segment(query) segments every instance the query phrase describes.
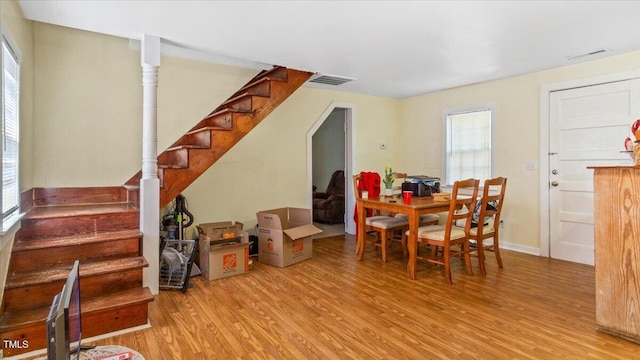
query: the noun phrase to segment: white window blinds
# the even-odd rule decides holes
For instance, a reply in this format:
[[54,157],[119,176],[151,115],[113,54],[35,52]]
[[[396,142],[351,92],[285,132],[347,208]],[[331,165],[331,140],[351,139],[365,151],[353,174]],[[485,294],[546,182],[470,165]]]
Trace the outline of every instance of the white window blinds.
[[19,200],[18,167],[18,160],[19,136],[18,132],[19,116],[19,63],[17,58],[9,47],[4,37],[2,39],[2,65],[3,69],[2,84],[2,155],[3,159],[2,166],[2,183],[3,187],[2,196],[2,211],[4,217],[18,208]]
[[479,179],[482,183],[485,179],[491,178],[491,162],[492,158],[491,133],[492,135],[491,123],[492,111],[489,109],[482,109],[482,110],[459,113],[447,114],[447,147],[446,172],[447,184],[451,185],[456,181],[471,178]]

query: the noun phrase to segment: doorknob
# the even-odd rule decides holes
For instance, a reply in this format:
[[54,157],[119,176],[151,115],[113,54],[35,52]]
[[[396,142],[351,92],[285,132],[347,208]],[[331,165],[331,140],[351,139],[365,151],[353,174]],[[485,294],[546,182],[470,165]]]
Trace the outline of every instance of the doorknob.
[[556,181],[552,181],[551,184],[552,186],[556,187],[560,184]]

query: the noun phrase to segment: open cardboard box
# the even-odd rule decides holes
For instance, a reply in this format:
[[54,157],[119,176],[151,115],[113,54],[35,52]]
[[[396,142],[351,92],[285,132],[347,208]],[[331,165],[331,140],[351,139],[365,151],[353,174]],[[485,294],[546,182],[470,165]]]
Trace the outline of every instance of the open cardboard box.
[[310,209],[304,209],[298,208],[287,207],[262,211],[257,213],[258,226],[259,256],[259,262],[280,267],[285,267],[294,264],[312,257],[312,245],[313,235],[323,232],[312,224],[312,213]]
[[[241,237],[243,224],[239,222],[227,221],[222,221],[220,222],[202,223],[197,225],[196,228],[197,235],[193,236],[200,238],[204,235],[208,236],[210,244],[223,243],[227,243],[233,240],[237,242],[241,242]],[[200,256],[200,246],[198,246],[194,262],[198,267],[201,267],[200,260],[203,256]]]
[[248,232],[243,232],[240,237],[242,241],[238,241],[231,239],[223,244],[218,241],[213,241],[208,235],[200,235],[199,244],[200,269],[203,276],[209,280],[213,280],[247,273],[249,270],[249,251]]
[[220,222],[204,223],[197,225],[197,229],[199,234],[203,234],[209,237],[213,241],[222,240],[226,240],[234,238],[240,242],[240,238],[243,228],[243,224],[239,222],[225,221]]

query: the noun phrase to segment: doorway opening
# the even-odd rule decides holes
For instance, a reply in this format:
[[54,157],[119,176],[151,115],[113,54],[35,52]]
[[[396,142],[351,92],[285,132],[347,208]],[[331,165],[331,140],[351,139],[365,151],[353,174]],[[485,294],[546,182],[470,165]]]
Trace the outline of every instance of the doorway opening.
[[307,174],[309,194],[308,199],[309,207],[313,208],[314,189],[318,192],[324,192],[327,188],[334,173],[339,170],[344,171],[344,208],[340,209],[343,214],[343,222],[319,222],[315,224],[326,232],[323,235],[337,235],[345,233],[353,234],[355,230],[353,222],[353,209],[355,205],[351,183],[352,163],[352,125],[354,116],[353,105],[342,103],[332,103],[320,117],[307,134]]

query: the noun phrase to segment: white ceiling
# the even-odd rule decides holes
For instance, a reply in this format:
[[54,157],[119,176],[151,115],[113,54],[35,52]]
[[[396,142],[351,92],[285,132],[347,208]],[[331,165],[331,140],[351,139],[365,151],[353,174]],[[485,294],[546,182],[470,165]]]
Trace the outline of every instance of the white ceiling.
[[[351,82],[330,88],[336,90],[399,98],[563,66],[640,49],[640,1],[205,1],[55,0],[19,0],[25,16],[33,20],[139,40],[144,33],[160,37],[169,44],[223,62],[248,66],[273,64],[322,73],[356,78]],[[567,58],[607,48],[605,53],[571,60]]]

